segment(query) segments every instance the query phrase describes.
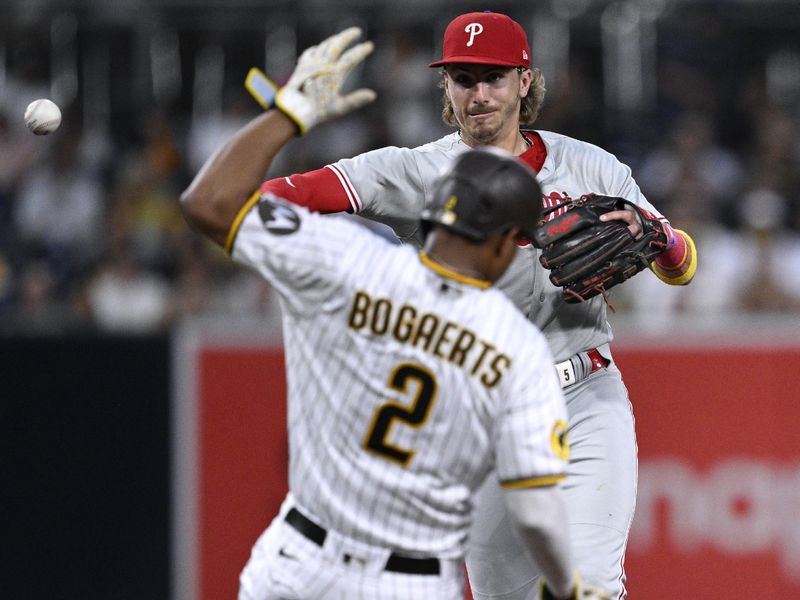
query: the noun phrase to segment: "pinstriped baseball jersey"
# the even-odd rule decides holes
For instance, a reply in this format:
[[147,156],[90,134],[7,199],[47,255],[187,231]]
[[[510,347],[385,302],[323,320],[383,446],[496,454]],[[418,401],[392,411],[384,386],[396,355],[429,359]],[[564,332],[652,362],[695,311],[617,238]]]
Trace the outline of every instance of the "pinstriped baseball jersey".
[[[348,196],[354,211],[368,218],[388,224],[404,241],[413,241],[418,232],[418,218],[424,205],[431,201],[433,182],[455,156],[468,149],[456,132],[414,149],[392,147],[380,148],[355,157],[340,160],[327,167],[335,172]],[[549,282],[548,273],[539,263],[537,250],[531,244],[521,248],[511,266],[497,285],[545,335],[556,360],[561,361],[579,352],[603,345],[612,339],[603,298],[598,296],[585,303],[567,304],[561,299],[561,289]],[[663,216],[645,199],[627,167],[606,151],[594,145],[552,132],[537,131],[547,150],[547,156],[537,176],[543,191],[545,208],[561,203],[568,197],[576,198],[589,193],[622,197],[641,206],[663,220]],[[519,157],[526,161],[533,148]]]
[[462,557],[471,520],[473,493],[492,468],[506,487],[546,485],[559,481],[566,470],[568,447],[564,436],[566,409],[546,340],[503,294],[482,281],[457,276],[408,245],[395,246],[345,218],[317,215],[264,193],[253,197],[237,222],[232,251],[233,259],[256,270],[278,290],[282,303],[288,391],[289,486],[301,509],[323,527],[368,544],[443,558]]

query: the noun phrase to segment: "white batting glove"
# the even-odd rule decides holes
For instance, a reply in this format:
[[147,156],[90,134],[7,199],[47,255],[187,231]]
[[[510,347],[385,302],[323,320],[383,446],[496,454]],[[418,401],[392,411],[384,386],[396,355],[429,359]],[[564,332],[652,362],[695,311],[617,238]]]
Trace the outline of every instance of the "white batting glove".
[[374,44],[369,41],[358,44],[344,52],[348,45],[361,35],[361,28],[351,27],[326,39],[318,45],[307,48],[301,55],[294,71],[286,85],[279,90],[275,98],[275,105],[295,122],[301,135],[318,123],[345,114],[371,102],[376,98],[376,93],[370,89],[359,89],[344,96],[340,95],[341,87],[349,72],[374,50]]

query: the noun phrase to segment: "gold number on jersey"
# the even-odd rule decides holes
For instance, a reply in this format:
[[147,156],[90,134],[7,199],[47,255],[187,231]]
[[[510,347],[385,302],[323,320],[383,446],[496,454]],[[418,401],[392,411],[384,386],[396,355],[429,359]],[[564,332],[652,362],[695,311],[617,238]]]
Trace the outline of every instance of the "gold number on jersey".
[[406,467],[416,451],[399,448],[390,444],[387,439],[395,420],[399,420],[411,427],[418,428],[426,421],[436,397],[437,385],[433,375],[421,366],[412,364],[401,364],[396,367],[390,376],[387,385],[392,389],[408,394],[410,385],[415,384],[413,403],[409,406],[393,402],[387,402],[378,407],[363,445],[367,449]]

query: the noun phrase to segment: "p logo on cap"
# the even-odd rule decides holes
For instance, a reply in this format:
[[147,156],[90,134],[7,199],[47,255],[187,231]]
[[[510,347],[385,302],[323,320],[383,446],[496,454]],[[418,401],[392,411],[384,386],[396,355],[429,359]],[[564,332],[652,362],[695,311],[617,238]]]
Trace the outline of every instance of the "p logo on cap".
[[443,48],[443,57],[428,66],[435,67],[451,63],[471,63],[530,68],[530,49],[525,31],[518,23],[506,15],[487,11],[463,14],[455,18],[445,30]]
[[465,31],[470,34],[469,40],[466,45],[468,47],[472,46],[474,42],[474,37],[482,33],[483,31],[483,26],[479,23],[470,23],[465,27]]

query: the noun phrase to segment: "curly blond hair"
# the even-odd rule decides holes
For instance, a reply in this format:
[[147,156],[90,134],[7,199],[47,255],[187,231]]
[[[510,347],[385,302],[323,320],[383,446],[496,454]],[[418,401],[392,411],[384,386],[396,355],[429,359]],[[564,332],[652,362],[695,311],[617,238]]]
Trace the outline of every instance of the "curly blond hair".
[[[520,107],[520,125],[530,125],[534,123],[538,117],[542,105],[544,101],[546,90],[544,76],[537,67],[532,70],[532,80],[527,95],[522,99]],[[446,124],[457,127],[459,126],[454,114],[451,102],[445,90],[443,91],[442,104],[443,102],[442,119]],[[444,77],[446,77],[446,70],[442,68],[442,78],[439,83],[439,87],[444,88]]]

